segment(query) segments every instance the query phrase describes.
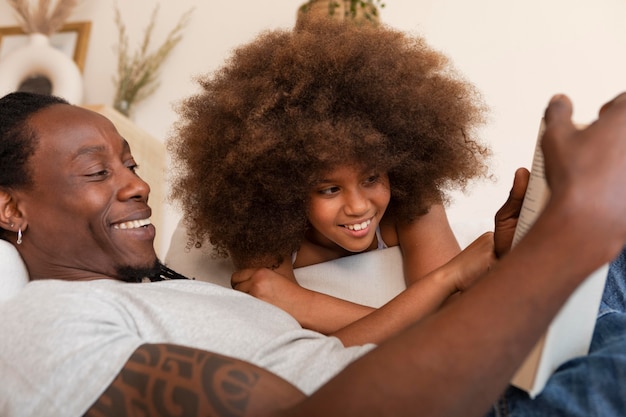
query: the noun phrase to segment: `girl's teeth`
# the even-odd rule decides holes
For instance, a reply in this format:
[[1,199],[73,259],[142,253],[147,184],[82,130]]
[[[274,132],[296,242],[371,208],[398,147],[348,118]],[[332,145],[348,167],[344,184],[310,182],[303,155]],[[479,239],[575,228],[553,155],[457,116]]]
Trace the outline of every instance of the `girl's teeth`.
[[348,225],[344,226],[350,230],[359,231],[364,229],[368,227],[371,222],[371,220],[368,220],[364,222],[359,224]]

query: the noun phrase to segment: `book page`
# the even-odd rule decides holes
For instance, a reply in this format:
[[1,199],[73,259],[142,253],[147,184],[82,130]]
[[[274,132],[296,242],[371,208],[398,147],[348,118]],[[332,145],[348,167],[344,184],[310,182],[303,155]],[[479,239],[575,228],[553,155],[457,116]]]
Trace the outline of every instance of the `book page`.
[[541,148],[541,139],[544,129],[544,124],[542,120],[537,140],[531,168],[529,181],[512,244],[514,247],[520,239],[525,235],[547,203],[550,193],[545,176],[543,154]]

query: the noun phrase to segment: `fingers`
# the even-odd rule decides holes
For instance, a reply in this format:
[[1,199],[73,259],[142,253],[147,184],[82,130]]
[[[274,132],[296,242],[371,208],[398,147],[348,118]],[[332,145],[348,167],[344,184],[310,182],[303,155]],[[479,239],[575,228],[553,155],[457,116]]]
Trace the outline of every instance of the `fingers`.
[[242,269],[244,270],[239,270],[235,272],[231,275],[231,287],[236,290],[246,292],[247,283],[249,282],[252,277],[254,270],[252,269]]
[[517,218],[519,215],[525,194],[529,179],[529,171],[525,168],[520,168],[515,171],[513,184],[508,197],[506,201],[498,211],[496,214],[496,222],[510,218]]
[[568,97],[564,95],[554,95],[546,108],[544,117],[545,123],[545,129],[542,142],[546,142],[546,138],[550,138],[547,141],[565,137],[577,130],[572,121],[573,108],[572,103]]
[[510,198],[521,203],[525,195],[529,180],[530,176],[530,172],[525,168],[520,168],[516,170],[514,176],[514,180],[510,194]]
[[560,94],[552,97],[545,111],[544,117],[546,123],[546,127],[557,125],[567,125],[568,123],[572,125],[571,119],[573,112],[573,106],[571,100],[565,95]]
[[500,258],[509,251],[513,240],[529,180],[530,174],[528,170],[524,168],[519,168],[515,173],[512,187],[507,200],[498,211],[495,216],[495,233],[494,237],[495,247],[495,252],[498,258]]
[[231,287],[236,290],[250,294],[258,297],[263,291],[262,289],[266,287],[268,281],[281,276],[267,268],[247,268],[249,269],[244,269],[234,272],[231,276]]

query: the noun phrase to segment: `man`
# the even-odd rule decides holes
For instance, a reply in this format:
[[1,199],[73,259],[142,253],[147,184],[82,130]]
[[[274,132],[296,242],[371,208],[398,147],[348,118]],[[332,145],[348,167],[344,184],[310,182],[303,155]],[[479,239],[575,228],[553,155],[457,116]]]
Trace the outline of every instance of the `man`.
[[[547,127],[543,146],[552,197],[539,219],[519,244],[458,300],[378,346],[343,348],[337,340],[301,329],[293,319],[278,309],[240,293],[198,282],[177,279],[151,283],[126,283],[170,273],[159,266],[152,248],[154,228],[149,222],[148,185],[137,176],[129,145],[104,117],[53,98],[17,92],[0,99],[0,221],[4,239],[15,245],[26,264],[32,281],[15,298],[0,306],[2,342],[0,346],[0,411],[6,416],[73,415],[342,415],[481,415],[490,407],[568,296],[589,273],[617,256],[626,241],[626,201],[619,196],[626,173],[626,94],[605,105],[597,122],[581,132],[571,124],[572,105],[565,96],[554,97],[546,112]],[[519,208],[525,182],[519,178],[500,217],[507,219]]]

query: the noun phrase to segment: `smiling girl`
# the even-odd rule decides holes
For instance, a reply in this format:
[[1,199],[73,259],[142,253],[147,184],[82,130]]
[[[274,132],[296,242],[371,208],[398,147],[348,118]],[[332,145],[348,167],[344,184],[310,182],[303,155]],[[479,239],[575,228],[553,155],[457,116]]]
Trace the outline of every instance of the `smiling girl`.
[[[293,30],[268,32],[236,51],[223,69],[200,80],[202,91],[180,105],[181,120],[168,144],[177,168],[173,183],[173,197],[181,202],[188,230],[197,241],[214,245],[218,254],[230,257],[238,271],[232,276],[233,287],[270,302],[290,312],[303,326],[333,335],[371,313],[373,309],[306,290],[297,284],[292,269],[384,247],[401,246],[407,289],[394,315],[413,318],[433,312],[452,294],[467,287],[493,261],[493,237],[485,235],[463,255],[450,228],[444,209],[449,189],[463,188],[468,181],[485,175],[488,150],[475,139],[476,129],[482,124],[486,109],[473,86],[455,73],[445,56],[429,48],[424,41],[388,28],[359,27],[331,21],[312,24],[303,21]],[[381,333],[366,331],[355,339],[343,338],[344,342],[381,340]]]

